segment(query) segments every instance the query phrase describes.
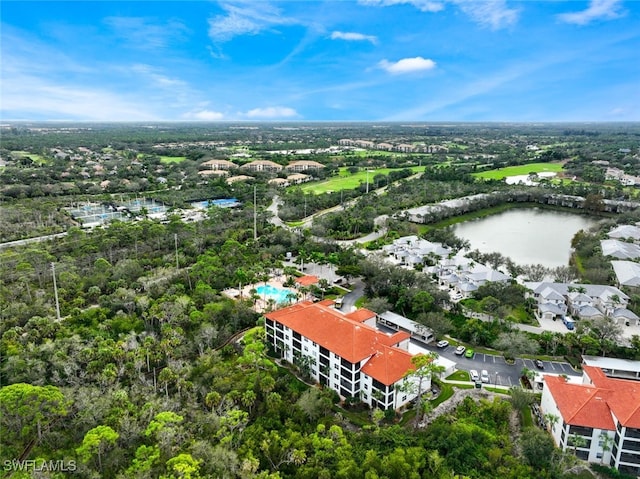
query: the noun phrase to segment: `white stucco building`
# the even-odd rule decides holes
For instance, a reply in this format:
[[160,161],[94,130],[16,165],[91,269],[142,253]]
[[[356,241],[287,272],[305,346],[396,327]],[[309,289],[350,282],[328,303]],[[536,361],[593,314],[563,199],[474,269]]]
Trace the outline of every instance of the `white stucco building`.
[[[405,376],[415,370],[412,360],[413,355],[408,350],[411,335],[403,331],[389,335],[375,328],[376,313],[362,309],[346,314],[334,308],[331,299],[316,303],[305,301],[265,314],[266,339],[285,360],[306,368],[311,377],[321,384],[335,390],[342,398],[356,397],[372,407],[383,409],[398,409],[418,396],[418,378]],[[421,385],[422,393],[430,388],[430,378],[425,378]]]

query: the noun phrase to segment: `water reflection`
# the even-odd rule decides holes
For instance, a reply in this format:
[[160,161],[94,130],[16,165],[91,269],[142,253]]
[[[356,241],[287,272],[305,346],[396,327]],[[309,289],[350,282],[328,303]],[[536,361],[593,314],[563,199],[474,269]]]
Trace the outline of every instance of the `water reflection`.
[[487,217],[457,224],[453,226],[456,236],[469,240],[472,250],[477,249],[483,253],[498,252],[520,265],[539,264],[549,267],[568,265],[570,254],[572,237],[581,229],[588,229],[597,223],[598,219],[579,214],[534,208],[528,209],[517,208]]

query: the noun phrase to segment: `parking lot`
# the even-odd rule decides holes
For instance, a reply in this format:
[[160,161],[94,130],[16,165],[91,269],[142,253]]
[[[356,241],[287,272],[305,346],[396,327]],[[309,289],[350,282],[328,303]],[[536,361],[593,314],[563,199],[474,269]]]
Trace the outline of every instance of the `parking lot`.
[[456,355],[454,352],[456,348],[450,345],[444,348],[438,348],[434,345],[428,348],[443,356],[456,362],[458,370],[462,370],[469,371],[473,369],[479,372],[483,370],[487,370],[489,374],[489,385],[496,385],[508,387],[519,385],[519,379],[522,373],[524,367],[537,372],[543,372],[555,374],[565,374],[569,376],[579,376],[582,374],[577,372],[566,362],[554,361],[543,361],[544,370],[541,370],[536,367],[532,359],[523,359],[517,358],[513,364],[507,363],[504,357],[499,355],[493,355],[476,352],[472,358],[468,358],[463,355]]

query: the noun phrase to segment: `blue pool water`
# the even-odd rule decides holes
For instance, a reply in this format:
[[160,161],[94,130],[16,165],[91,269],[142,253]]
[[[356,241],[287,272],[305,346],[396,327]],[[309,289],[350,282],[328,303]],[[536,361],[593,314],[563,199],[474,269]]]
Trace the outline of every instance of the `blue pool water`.
[[207,208],[212,205],[217,206],[223,208],[229,208],[239,206],[240,204],[236,198],[228,198],[224,199],[208,200],[194,202],[190,203],[195,207],[202,208]]
[[273,299],[277,303],[285,303],[293,301],[295,298],[295,294],[292,290],[277,288],[270,285],[261,285],[256,288],[256,292],[262,297],[268,299]]

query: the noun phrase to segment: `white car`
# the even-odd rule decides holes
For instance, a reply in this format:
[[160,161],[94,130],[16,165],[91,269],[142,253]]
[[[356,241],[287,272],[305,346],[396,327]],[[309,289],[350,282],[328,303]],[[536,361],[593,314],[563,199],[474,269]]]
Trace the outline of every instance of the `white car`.
[[442,340],[438,342],[437,343],[437,347],[440,348],[446,348],[449,344],[450,343],[446,340]]
[[464,346],[458,346],[455,351],[455,354],[458,355],[463,355],[466,349]]
[[481,373],[481,382],[484,383],[489,383],[489,375],[487,370],[482,370]]
[[470,375],[471,379],[473,382],[477,382],[479,379],[480,378],[478,373],[477,370],[472,370],[474,369],[470,370]]

